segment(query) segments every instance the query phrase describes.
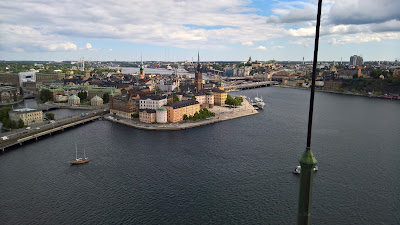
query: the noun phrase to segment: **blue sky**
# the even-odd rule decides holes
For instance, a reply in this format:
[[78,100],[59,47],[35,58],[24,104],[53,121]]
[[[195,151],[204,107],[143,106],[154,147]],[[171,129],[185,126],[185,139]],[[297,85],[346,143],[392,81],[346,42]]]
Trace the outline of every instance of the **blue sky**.
[[[142,53],[145,60],[162,60],[174,61],[191,60],[196,57],[199,48],[202,61],[214,61],[229,60],[246,61],[250,55],[254,60],[301,60],[303,56],[307,60],[312,60],[317,4],[316,0],[279,1],[275,0],[221,0],[217,1],[205,0],[151,0],[147,1],[129,0],[118,1],[106,0],[102,1],[88,0],[83,2],[74,0],[67,1],[16,0],[16,1],[0,1],[0,60],[79,60],[82,56],[89,60],[111,60],[138,61]],[[363,56],[365,60],[391,60],[400,59],[400,12],[400,0],[323,0],[319,60],[348,61],[350,56],[355,54]]]

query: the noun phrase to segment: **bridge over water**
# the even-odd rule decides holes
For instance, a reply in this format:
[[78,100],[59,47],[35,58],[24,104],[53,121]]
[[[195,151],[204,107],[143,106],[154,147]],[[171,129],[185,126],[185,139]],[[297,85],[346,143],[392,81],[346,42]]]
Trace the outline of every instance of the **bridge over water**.
[[3,135],[7,135],[8,139],[6,140],[0,140],[0,148],[3,152],[7,148],[17,145],[22,145],[25,141],[36,140],[40,137],[48,135],[52,135],[53,133],[77,126],[78,125],[90,122],[99,119],[106,113],[108,113],[108,110],[104,111],[103,109],[101,110],[93,111],[84,117],[80,116],[76,116],[64,118],[53,123],[44,124],[37,127],[33,127],[29,130],[20,130],[19,132],[11,133],[12,134],[3,133]]

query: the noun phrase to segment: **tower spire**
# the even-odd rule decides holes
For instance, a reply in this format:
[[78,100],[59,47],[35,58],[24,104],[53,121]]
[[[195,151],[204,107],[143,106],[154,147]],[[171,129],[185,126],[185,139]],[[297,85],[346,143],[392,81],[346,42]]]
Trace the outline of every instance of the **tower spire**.
[[198,62],[197,69],[199,73],[200,71],[200,63],[199,50],[198,51]]

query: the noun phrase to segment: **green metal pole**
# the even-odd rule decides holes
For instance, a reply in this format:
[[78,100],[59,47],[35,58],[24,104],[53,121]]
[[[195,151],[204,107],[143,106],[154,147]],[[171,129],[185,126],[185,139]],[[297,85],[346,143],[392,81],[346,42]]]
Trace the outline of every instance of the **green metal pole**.
[[314,54],[313,67],[312,80],[310,101],[309,118],[308,124],[307,143],[306,151],[302,154],[299,160],[301,168],[300,183],[299,197],[298,208],[298,218],[297,223],[300,225],[306,225],[310,224],[311,214],[312,187],[313,181],[314,169],[317,163],[317,161],[314,156],[311,150],[311,137],[314,102],[315,86],[316,70],[318,51],[320,21],[322,4],[322,0],[318,0],[318,8],[316,30],[315,43]]

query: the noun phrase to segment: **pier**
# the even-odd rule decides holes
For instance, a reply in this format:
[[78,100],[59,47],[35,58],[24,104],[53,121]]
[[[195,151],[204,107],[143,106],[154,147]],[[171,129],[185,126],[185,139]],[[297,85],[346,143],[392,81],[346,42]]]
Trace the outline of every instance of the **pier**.
[[261,82],[254,82],[242,83],[236,82],[231,85],[225,86],[225,89],[228,90],[240,90],[249,89],[265,87],[273,85],[278,83],[279,82],[271,81],[263,81]]

